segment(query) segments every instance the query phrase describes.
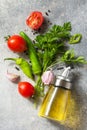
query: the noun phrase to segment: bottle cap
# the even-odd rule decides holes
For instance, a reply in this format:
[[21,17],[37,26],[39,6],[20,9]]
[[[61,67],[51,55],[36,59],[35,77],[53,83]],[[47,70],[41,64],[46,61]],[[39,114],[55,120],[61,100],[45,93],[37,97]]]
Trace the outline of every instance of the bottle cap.
[[55,83],[55,87],[60,87],[68,89],[72,89],[71,88],[72,85],[70,80],[69,77],[71,67],[66,67],[63,72],[62,75],[58,76]]

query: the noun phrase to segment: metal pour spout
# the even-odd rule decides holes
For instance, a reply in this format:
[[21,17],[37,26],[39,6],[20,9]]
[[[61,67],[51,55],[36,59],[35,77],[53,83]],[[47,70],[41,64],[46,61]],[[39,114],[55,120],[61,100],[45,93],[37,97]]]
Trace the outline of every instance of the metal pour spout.
[[63,71],[62,75],[58,76],[55,83],[55,87],[60,87],[68,89],[71,89],[71,82],[69,78],[69,75],[71,67],[67,67],[66,69],[65,67],[64,73]]

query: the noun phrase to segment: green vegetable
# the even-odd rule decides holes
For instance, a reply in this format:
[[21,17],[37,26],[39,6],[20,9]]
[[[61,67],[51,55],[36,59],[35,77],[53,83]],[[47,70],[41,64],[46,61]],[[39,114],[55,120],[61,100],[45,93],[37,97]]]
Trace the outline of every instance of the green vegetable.
[[52,64],[54,63],[52,62],[55,62],[59,55],[63,54],[65,51],[65,42],[70,39],[71,35],[70,33],[71,29],[71,23],[70,22],[64,23],[63,26],[55,25],[46,33],[45,34],[36,36],[35,41],[35,42],[34,46],[39,49],[38,50],[37,52],[39,53],[37,53],[40,60],[42,64],[43,71],[44,71]]
[[21,30],[20,35],[22,37],[23,37],[27,44],[28,48],[28,54],[31,62],[32,68],[34,74],[41,74],[42,70],[40,62],[38,58],[37,53],[30,38],[23,32]]
[[33,97],[35,103],[35,107],[36,107],[39,101],[39,97],[43,97],[44,95],[44,87],[45,87],[43,83],[42,84],[41,76],[38,76],[36,83],[35,87],[34,85],[35,91],[35,93]]
[[41,76],[38,76],[35,87],[35,95],[36,97],[40,96],[44,96],[44,86],[41,79]]
[[[37,53],[40,60],[41,60],[43,71],[44,71],[57,61],[59,57],[61,57],[63,54],[64,56],[60,59],[64,60],[63,58],[64,58],[67,59],[64,61],[69,60],[69,61],[66,62],[80,62],[81,62],[81,60],[77,61],[75,61],[77,59],[73,59],[75,60],[73,61],[71,57],[70,58],[70,59],[65,58],[67,56],[68,56],[66,53],[65,55],[66,49],[66,43],[69,42],[70,44],[74,44],[80,42],[82,35],[80,34],[76,34],[72,36],[70,32],[72,28],[71,25],[71,23],[69,22],[67,22],[62,25],[64,26],[56,25],[52,26],[52,28],[46,33],[42,35],[37,35],[35,39],[35,43],[34,46],[39,49],[38,50],[37,52],[39,53]],[[70,55],[70,57],[71,56],[73,55]]]
[[60,61],[64,62],[69,65],[71,65],[74,64],[72,65],[79,64],[87,64],[87,62],[83,56],[78,56],[77,58],[73,49],[71,50],[66,51],[62,57],[61,56]]
[[22,58],[5,58],[5,60],[11,60],[15,61],[15,62],[21,69],[26,76],[32,79],[33,79],[33,76],[30,64],[24,59]]
[[79,43],[82,37],[82,35],[80,34],[74,34],[70,39],[69,44],[75,44]]

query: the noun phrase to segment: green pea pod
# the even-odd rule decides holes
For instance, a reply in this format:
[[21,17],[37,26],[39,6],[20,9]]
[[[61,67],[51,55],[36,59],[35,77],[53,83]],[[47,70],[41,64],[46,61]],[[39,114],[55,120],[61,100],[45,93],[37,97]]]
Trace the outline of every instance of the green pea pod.
[[33,79],[33,76],[30,64],[24,59],[22,58],[5,58],[5,60],[11,60],[15,61],[15,62],[20,68],[26,76],[32,79]]
[[34,74],[41,74],[42,70],[42,68],[39,60],[35,49],[33,44],[30,38],[22,31],[19,33],[22,38],[24,38],[25,42],[26,41],[28,48],[28,52],[31,63],[32,67],[32,70]]
[[82,37],[82,35],[80,34],[74,34],[70,39],[69,44],[75,44],[79,43]]

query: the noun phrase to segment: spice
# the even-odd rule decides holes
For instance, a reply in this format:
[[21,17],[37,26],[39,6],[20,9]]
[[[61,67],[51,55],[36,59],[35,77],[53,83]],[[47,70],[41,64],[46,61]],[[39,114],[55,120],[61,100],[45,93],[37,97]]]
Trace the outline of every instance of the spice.
[[19,75],[12,73],[11,73],[7,71],[7,74],[6,75],[9,80],[13,82],[15,82],[21,77]]
[[16,66],[15,65],[15,69],[19,71],[20,69]]
[[48,10],[49,13],[52,11]]
[[51,71],[47,71],[43,73],[42,78],[42,82],[46,85],[53,84],[55,77],[53,72]]
[[50,15],[46,12],[44,13],[48,16]]

